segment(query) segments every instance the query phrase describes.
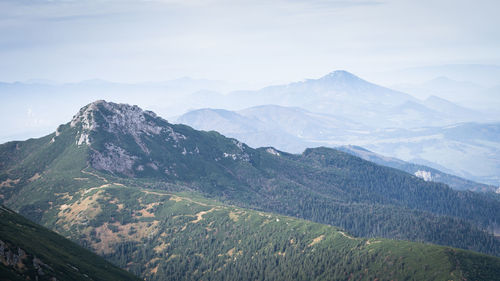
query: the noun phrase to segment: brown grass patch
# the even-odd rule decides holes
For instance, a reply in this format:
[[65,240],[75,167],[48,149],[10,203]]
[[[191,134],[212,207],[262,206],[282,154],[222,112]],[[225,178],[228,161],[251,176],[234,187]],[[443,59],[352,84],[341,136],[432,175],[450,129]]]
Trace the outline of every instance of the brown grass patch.
[[[67,230],[73,223],[78,223],[82,224],[86,221],[96,217],[102,210],[100,206],[97,202],[97,200],[101,195],[101,190],[94,195],[82,198],[73,203],[69,204],[64,204],[59,207],[60,211],[58,214],[59,219],[65,222],[71,222],[69,223],[62,223]],[[70,211],[63,212],[68,209]]]
[[97,187],[93,187],[85,190],[84,193],[85,194],[86,194],[94,190],[99,189],[106,188],[111,186],[111,184],[105,184]]
[[[150,268],[152,265],[153,264],[162,259],[158,258],[153,258],[153,259],[149,261],[146,265],[146,268]],[[159,264],[157,264],[154,268],[150,269],[149,270],[149,274],[151,275],[156,274],[159,267]]]
[[213,208],[211,209],[206,211],[202,211],[198,213],[194,216],[198,217],[194,220],[190,222],[192,223],[197,223],[203,219],[203,215],[204,215],[215,210],[217,208]]
[[150,274],[152,275],[157,273],[159,267],[159,263],[158,266],[157,264],[155,268],[154,266],[154,268],[150,270]]
[[180,256],[176,254],[172,254],[167,260],[167,262],[171,260],[172,259],[179,257]]
[[41,176],[39,173],[36,173],[36,174],[32,176],[32,177],[27,180],[30,182],[32,182],[42,177]]
[[68,200],[68,201],[73,199],[73,196],[69,195],[69,193],[67,192],[63,192],[65,193],[55,193],[53,194],[57,196],[61,198],[59,199],[67,200]]
[[[144,208],[135,212],[136,214],[133,215],[136,217],[155,217],[155,215],[148,210],[155,208],[154,207],[159,205],[159,202],[155,202],[147,205],[140,205],[144,207]],[[142,214],[139,216],[137,216],[137,212],[138,213]]]
[[344,232],[340,231],[339,232],[340,234],[345,237],[352,240],[355,240],[356,238],[349,235]]
[[324,239],[325,235],[321,235],[317,237],[313,239],[313,240],[308,246],[310,247],[318,243]]
[[[158,228],[159,221],[154,221],[152,222],[139,222],[122,225],[117,222],[110,224],[106,222],[101,226],[94,229],[96,237],[100,239],[100,242],[91,241],[92,248],[97,252],[103,254],[108,254],[113,252],[114,246],[115,244],[127,241],[135,241],[139,242],[147,239],[150,235],[154,235]],[[116,230],[114,233],[109,227],[109,225],[113,225]],[[131,235],[130,231],[133,226],[135,231]]]
[[233,212],[231,211],[229,214],[230,219],[234,221],[235,222],[237,222],[239,219],[239,213]]
[[117,198],[112,199],[114,200],[109,201],[110,204],[113,204],[117,206],[117,210],[120,211],[124,209],[124,204],[120,203],[119,202]]
[[183,200],[181,197],[175,196],[171,196],[169,200],[176,201],[174,202],[179,202]]
[[166,249],[170,244],[171,243],[163,243],[153,248],[154,251],[158,254],[159,254],[165,251]]
[[13,179],[15,180],[10,179],[6,179],[6,180],[0,183],[0,188],[5,187],[13,187],[12,183],[13,184],[15,185],[19,183],[20,179]]

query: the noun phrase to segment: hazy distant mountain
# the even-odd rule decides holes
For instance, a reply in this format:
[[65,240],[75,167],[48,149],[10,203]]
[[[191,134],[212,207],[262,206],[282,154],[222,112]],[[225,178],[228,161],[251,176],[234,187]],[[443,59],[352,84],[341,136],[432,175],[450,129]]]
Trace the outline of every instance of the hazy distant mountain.
[[[388,128],[384,129],[371,129],[350,120],[329,115],[312,113],[302,109],[268,105],[251,108],[237,112],[224,111],[223,115],[217,110],[207,109],[188,113],[178,118],[176,122],[185,123],[198,129],[209,130],[216,130],[226,135],[240,139],[252,146],[272,146],[285,151],[299,153],[308,147],[350,145],[359,145],[381,154],[428,166],[472,180],[500,186],[500,123],[459,123],[454,125],[431,127],[418,127],[411,129]],[[400,107],[399,111],[411,116],[412,110],[423,112],[422,108],[426,109],[426,114],[431,117],[438,113],[417,103],[408,102]],[[456,106],[440,99],[430,99],[426,102],[437,105],[443,104],[442,109],[468,113],[467,109]]]
[[[500,83],[499,85],[492,87],[482,91],[478,94],[476,102],[485,112],[489,113],[489,117],[490,116],[496,120],[500,120],[500,110],[498,110],[500,107]],[[482,99],[485,102],[481,102]]]
[[[458,104],[462,107],[467,107],[469,112],[471,107],[475,111],[471,113],[464,112],[464,119],[472,121],[500,120],[500,114],[497,109],[500,105],[500,86],[487,87],[474,83],[466,81],[458,81],[445,77],[438,77],[423,83],[399,84],[393,86],[394,88],[408,93],[420,98],[439,98],[454,101],[454,107]],[[471,119],[475,114],[475,118]],[[430,105],[426,103],[427,107]]]
[[235,112],[221,109],[203,109],[191,111],[177,118],[176,122],[186,124],[200,130],[214,130],[235,138],[241,139],[252,147],[273,146],[285,151],[296,152],[301,152],[308,147],[318,146],[317,141],[327,140],[341,136],[350,136],[353,131],[360,132],[368,130],[367,126],[361,124],[345,118],[326,114],[315,113],[296,107],[287,107],[275,105],[264,105],[249,108]]
[[[244,107],[233,106],[238,103],[242,105],[251,106],[270,104],[293,107],[301,107],[310,111],[344,117],[375,128],[393,127],[438,126],[460,122],[481,120],[481,114],[464,115],[459,111],[442,110],[438,107],[428,108],[425,102],[419,100],[407,94],[377,85],[364,80],[346,71],[335,71],[318,79],[310,79],[285,85],[272,86],[256,91],[242,91],[230,93],[226,98],[233,101],[227,109]],[[446,102],[451,106],[451,102]]]
[[384,112],[409,100],[415,100],[414,98],[406,94],[381,87],[366,81],[346,71],[335,71],[318,79],[311,79],[286,85],[272,86],[258,91],[242,92],[232,93],[232,96],[244,101],[245,104],[252,105],[273,104],[292,107],[299,106],[311,111],[341,116],[366,123],[389,124],[393,123],[387,122],[381,118]]
[[424,100],[424,104],[427,108],[447,114],[451,116],[462,116],[466,120],[485,119],[484,114],[474,110],[453,103],[448,100],[435,96],[431,96]]
[[297,136],[299,139],[314,141],[322,139],[327,139],[331,137],[345,134],[351,130],[366,130],[367,126],[344,117],[326,114],[315,113],[296,107],[286,107],[274,105],[255,106],[237,112],[255,122],[256,121],[263,123],[275,130],[282,130],[291,135]]
[[421,81],[427,81],[439,77],[447,77],[452,80],[459,81],[468,81],[474,84],[486,87],[491,87],[500,83],[500,65],[464,64],[449,64],[447,65],[439,65],[408,68],[387,73],[384,73],[385,76],[391,77],[392,83],[421,83]]
[[[407,161],[429,165],[438,169],[444,166],[456,175],[477,181],[496,185],[500,185],[500,123],[491,123],[487,124],[477,123],[463,123],[450,126],[419,128],[409,130],[397,129],[374,131],[369,137],[357,139],[351,143],[360,145],[378,153],[399,158]],[[439,165],[434,167],[433,162]]]
[[466,100],[481,90],[485,89],[485,87],[468,81],[457,81],[444,76],[440,76],[426,81],[422,83],[406,83],[393,85],[393,88],[403,91],[421,98],[425,98],[432,95],[447,99],[451,99],[455,101],[462,101]]
[[318,79],[310,79],[300,82],[267,87],[257,91],[239,91],[227,93],[234,85],[219,81],[185,78],[161,82],[153,82],[132,84],[116,83],[97,79],[65,84],[35,80],[28,83],[0,83],[0,94],[2,98],[0,117],[14,121],[5,124],[0,135],[0,142],[15,139],[20,139],[50,132],[51,128],[71,117],[81,104],[85,104],[98,99],[107,99],[138,104],[159,114],[168,117],[177,116],[191,110],[202,108],[222,108],[235,111],[255,106],[272,104],[293,107],[301,107],[313,112],[323,113],[353,121],[376,128],[392,127],[437,126],[467,121],[484,121],[481,114],[463,114],[463,111],[450,110],[421,101],[407,94],[376,85],[360,78],[346,71],[335,71]]
[[[294,128],[293,124],[291,127],[284,126],[282,127],[278,124],[266,119],[265,115],[258,118],[250,114],[254,113],[252,109],[237,112],[219,109],[206,109],[194,110],[180,116],[175,122],[185,124],[199,130],[222,132],[225,135],[242,140],[247,144],[253,147],[274,146],[279,147],[286,151],[301,151],[307,146],[315,146],[307,141],[294,134],[287,132],[287,129]],[[291,118],[302,117],[305,115],[296,115]],[[311,128],[315,128],[317,124],[311,124]],[[267,108],[267,106],[258,107],[259,109]],[[278,108],[278,106],[268,106],[274,108]],[[289,114],[285,116],[291,117]]]
[[[253,147],[272,146],[281,150],[298,153],[309,147],[316,147],[321,145],[360,144],[390,156],[403,157],[407,160],[434,167],[412,164],[390,157],[386,157],[370,152],[370,157],[366,157],[368,152],[361,154],[359,149],[354,154],[367,160],[402,170],[414,174],[419,171],[429,172],[436,181],[443,182],[459,190],[496,191],[493,186],[476,183],[443,172],[446,171],[472,179],[498,185],[498,179],[494,177],[496,170],[495,165],[500,162],[500,158],[496,157],[500,151],[496,150],[494,145],[490,146],[488,143],[499,143],[500,133],[495,132],[497,127],[483,124],[460,124],[454,127],[423,128],[411,130],[371,130],[350,120],[329,115],[312,113],[303,109],[271,105],[254,107],[236,112],[217,109],[202,109],[189,112],[179,117],[176,122],[186,124],[200,130],[214,130],[243,141]],[[453,161],[453,156],[469,158],[465,163]],[[446,103],[437,98],[430,102]],[[348,152],[352,153],[354,148],[350,147]],[[435,150],[435,154],[425,152]]]

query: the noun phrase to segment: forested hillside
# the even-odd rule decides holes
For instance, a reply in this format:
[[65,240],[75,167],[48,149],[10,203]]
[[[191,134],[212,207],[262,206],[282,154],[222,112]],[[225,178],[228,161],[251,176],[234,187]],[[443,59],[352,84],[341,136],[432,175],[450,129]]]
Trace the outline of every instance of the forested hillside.
[[270,148],[253,149],[236,140],[227,138],[215,132],[202,132],[183,125],[173,125],[149,112],[137,107],[100,101],[84,107],[68,124],[60,126],[54,134],[40,139],[8,143],[0,146],[1,159],[2,200],[32,219],[45,223],[52,220],[53,212],[68,199],[56,199],[55,194],[72,194],[82,189],[97,186],[89,177],[88,173],[97,173],[116,182],[134,186],[175,191],[192,190],[231,204],[298,217],[341,227],[358,236],[394,238],[429,242],[500,255],[500,241],[487,231],[497,227],[500,216],[500,204],[493,198],[470,192],[457,192],[442,184],[428,182],[398,170],[377,165],[340,151],[326,148],[307,149],[302,155],[289,154]]

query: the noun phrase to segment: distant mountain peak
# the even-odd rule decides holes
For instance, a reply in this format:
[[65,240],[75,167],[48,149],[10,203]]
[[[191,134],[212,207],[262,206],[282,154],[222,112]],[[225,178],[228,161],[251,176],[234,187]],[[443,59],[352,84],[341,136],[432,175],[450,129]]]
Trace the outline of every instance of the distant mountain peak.
[[344,81],[365,81],[363,80],[357,76],[345,70],[336,70],[320,78],[319,80],[325,80]]

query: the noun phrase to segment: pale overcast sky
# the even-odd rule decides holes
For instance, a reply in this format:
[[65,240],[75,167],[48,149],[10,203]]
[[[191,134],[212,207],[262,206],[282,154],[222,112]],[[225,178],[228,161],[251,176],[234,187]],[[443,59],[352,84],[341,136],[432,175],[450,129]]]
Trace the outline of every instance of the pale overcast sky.
[[500,0],[416,0],[346,1],[253,0],[249,1],[227,0],[132,0],[124,1],[102,0],[0,0],[0,81],[22,81],[30,79],[46,79],[63,82],[97,78],[120,82],[157,81],[168,80],[184,76],[255,83],[261,85],[286,82],[321,76],[335,69],[345,69],[368,78],[375,72],[416,66],[457,63],[500,64]]

